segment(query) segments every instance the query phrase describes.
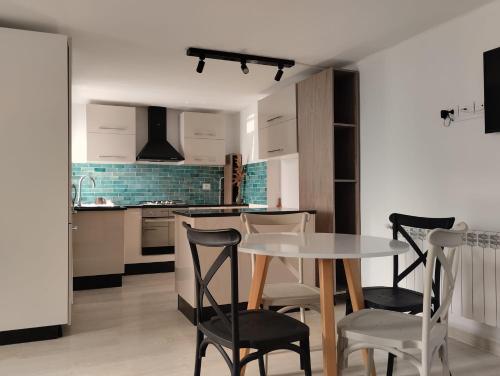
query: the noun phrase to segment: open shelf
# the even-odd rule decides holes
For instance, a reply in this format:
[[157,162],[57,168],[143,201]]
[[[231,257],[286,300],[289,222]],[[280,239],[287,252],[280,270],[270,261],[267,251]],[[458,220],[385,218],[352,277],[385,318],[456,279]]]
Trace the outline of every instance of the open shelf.
[[356,209],[357,205],[356,201],[357,187],[357,183],[354,182],[350,183],[335,183],[335,233],[356,234],[357,232],[357,226]]
[[357,124],[357,76],[357,72],[340,70],[334,70],[334,124]]
[[335,173],[334,180],[354,180],[356,176],[356,129],[349,127],[334,128],[334,148],[335,164],[334,169]]
[[356,124],[342,123],[333,123],[334,127],[344,127],[355,128],[356,126]]

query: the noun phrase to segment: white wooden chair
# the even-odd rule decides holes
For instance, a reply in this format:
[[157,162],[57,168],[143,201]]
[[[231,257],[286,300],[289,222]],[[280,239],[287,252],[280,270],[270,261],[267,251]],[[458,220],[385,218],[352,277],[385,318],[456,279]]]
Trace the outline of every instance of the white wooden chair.
[[[265,284],[262,296],[262,304],[264,309],[268,309],[272,306],[279,306],[283,307],[277,311],[280,313],[285,313],[295,309],[300,309],[300,320],[305,324],[305,310],[309,309],[320,312],[320,296],[319,289],[304,283],[303,266],[303,260],[299,258],[295,263],[293,259],[287,258],[278,258],[296,278],[297,282],[285,282]],[[310,214],[306,212],[304,213],[282,214],[264,214],[242,213],[241,219],[248,233],[277,232],[294,232],[301,233],[305,232],[306,226],[310,219]],[[255,260],[255,255],[252,255],[252,273],[253,275]],[[266,353],[266,371],[267,372],[268,357]],[[318,350],[319,348],[314,347],[310,350]]]
[[[452,230],[436,229],[430,232],[427,238],[431,248],[427,257],[424,278],[423,312],[421,317],[393,311],[374,309],[364,309],[351,314],[339,321],[338,326],[338,376],[342,375],[342,371],[347,362],[347,357],[351,352],[362,349],[368,349],[370,361],[370,365],[365,373],[370,376],[370,371],[373,366],[373,350],[378,349],[386,351],[408,361],[418,368],[420,376],[430,376],[431,363],[438,350],[443,366],[443,376],[450,376],[448,357],[448,311],[453,293],[455,280],[458,268],[458,258],[456,248],[464,243],[464,235],[468,228],[466,224],[462,222]],[[432,286],[434,270],[439,261],[443,270],[441,303],[436,312],[431,313]]]

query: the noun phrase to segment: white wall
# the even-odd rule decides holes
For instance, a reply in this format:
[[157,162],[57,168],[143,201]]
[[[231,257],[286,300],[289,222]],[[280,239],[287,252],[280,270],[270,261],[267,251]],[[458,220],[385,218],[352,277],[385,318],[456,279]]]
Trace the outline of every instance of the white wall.
[[298,153],[289,158],[283,159],[281,161],[281,191],[282,207],[287,208],[294,208],[299,209],[299,164]]
[[[483,101],[482,52],[500,46],[500,0],[471,13],[430,30],[396,46],[368,57],[356,64],[360,72],[361,104],[361,188],[362,232],[370,235],[391,236],[385,226],[392,211],[427,216],[454,216],[459,220],[466,220],[472,229],[500,230],[500,134],[484,134],[484,118],[455,123],[449,128],[443,127],[438,111],[451,105],[467,104],[475,100]],[[379,259],[365,263],[363,269],[364,284],[390,283],[392,261]],[[476,333],[500,338],[496,331],[476,325]],[[457,324],[465,329],[467,322]]]

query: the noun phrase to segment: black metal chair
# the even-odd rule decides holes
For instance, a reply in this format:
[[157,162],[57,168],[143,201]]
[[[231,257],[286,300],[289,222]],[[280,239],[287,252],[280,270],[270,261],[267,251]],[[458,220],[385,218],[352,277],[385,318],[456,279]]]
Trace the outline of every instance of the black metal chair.
[[[379,286],[363,288],[363,292],[365,301],[365,308],[369,308],[382,309],[413,314],[417,314],[423,312],[423,294],[419,292],[405,288],[399,287],[399,283],[411,273],[420,265],[426,262],[427,251],[423,252],[412,237],[403,226],[421,229],[430,230],[438,228],[451,229],[455,221],[454,217],[444,218],[436,218],[420,217],[394,213],[388,217],[392,225],[393,239],[397,240],[399,233],[409,243],[410,247],[417,255],[416,260],[403,271],[399,272],[399,259],[397,255],[393,257],[393,287]],[[433,312],[439,308],[440,296],[440,265],[436,265],[433,284]],[[388,358],[387,376],[392,376],[395,356],[389,353]],[[347,297],[346,310],[346,315],[352,313],[352,306],[349,297]]]
[[[311,376],[309,338],[309,330],[308,326],[297,320],[286,315],[266,310],[238,310],[238,267],[237,246],[241,240],[241,234],[236,229],[212,230],[201,230],[192,228],[188,223],[182,223],[186,229],[192,255],[196,279],[196,298],[197,336],[195,366],[194,376],[200,376],[202,359],[205,355],[207,346],[212,345],[219,351],[229,368],[232,376],[239,376],[242,368],[251,361],[258,360],[260,375],[265,376],[264,355],[274,350],[290,350],[300,354],[300,365],[306,376]],[[228,258],[230,265],[231,310],[229,314],[225,314],[209,289],[210,282],[219,269]],[[202,276],[197,245],[223,248],[204,276]],[[204,296],[216,314],[209,318],[204,312],[203,306]],[[257,350],[240,359],[240,349],[248,348]],[[232,353],[230,357],[224,348],[230,349]],[[294,344],[299,341],[299,345]]]

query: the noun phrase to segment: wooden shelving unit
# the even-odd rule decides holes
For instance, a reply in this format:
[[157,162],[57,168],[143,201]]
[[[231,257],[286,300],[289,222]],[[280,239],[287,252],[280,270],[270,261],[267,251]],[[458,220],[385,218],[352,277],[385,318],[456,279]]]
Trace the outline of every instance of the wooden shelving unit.
[[[359,72],[348,70],[337,70],[330,68],[297,83],[297,107],[300,184],[300,205],[302,209],[316,209],[316,231],[321,232],[333,232],[355,234],[360,232],[359,165]],[[345,289],[345,279],[342,262],[337,262],[337,293]]]
[[227,205],[236,204],[237,197],[238,193],[238,188],[233,182],[233,175],[238,165],[241,165],[242,161],[242,157],[241,154],[229,154],[225,156],[226,162],[224,168],[224,179],[223,192],[224,198],[223,202]]

